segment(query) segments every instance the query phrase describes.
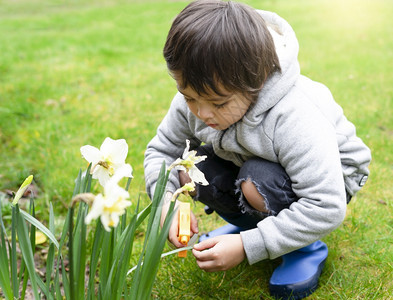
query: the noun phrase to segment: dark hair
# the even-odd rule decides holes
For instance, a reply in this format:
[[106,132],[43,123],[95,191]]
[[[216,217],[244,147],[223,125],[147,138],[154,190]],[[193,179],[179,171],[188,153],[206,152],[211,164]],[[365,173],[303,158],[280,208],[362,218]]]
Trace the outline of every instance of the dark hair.
[[233,2],[227,2],[216,0],[198,0],[190,3],[175,19],[169,31],[163,52],[169,71],[178,72],[181,76],[183,88],[190,86],[199,94],[206,94],[209,89],[220,95],[220,91],[217,86],[218,82],[229,91],[242,92],[255,100],[265,81],[270,74],[281,69],[272,38],[263,19],[256,10],[244,4]]

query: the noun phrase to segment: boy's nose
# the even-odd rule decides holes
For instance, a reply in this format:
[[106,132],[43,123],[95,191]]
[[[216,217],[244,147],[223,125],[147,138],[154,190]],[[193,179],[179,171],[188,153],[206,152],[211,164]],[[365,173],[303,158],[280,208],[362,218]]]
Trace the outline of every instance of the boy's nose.
[[202,119],[208,119],[213,117],[213,113],[211,108],[209,104],[199,104],[198,107],[198,116]]

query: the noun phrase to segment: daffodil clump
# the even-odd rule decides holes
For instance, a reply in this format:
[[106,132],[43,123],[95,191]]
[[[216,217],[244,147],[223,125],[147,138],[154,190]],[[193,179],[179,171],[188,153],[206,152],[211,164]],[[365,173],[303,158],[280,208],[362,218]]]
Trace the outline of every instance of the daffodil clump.
[[[35,299],[134,299],[150,299],[153,286],[158,270],[161,257],[192,248],[186,247],[162,254],[170,227],[176,212],[175,203],[178,196],[182,193],[183,199],[189,197],[188,193],[194,191],[196,184],[208,185],[203,173],[194,165],[204,160],[207,156],[197,156],[197,151],[189,151],[190,143],[187,139],[183,155],[167,168],[163,161],[152,202],[139,212],[139,201],[131,215],[126,215],[131,203],[128,188],[132,175],[132,167],[125,162],[128,152],[128,145],[124,139],[114,140],[108,137],[104,141],[99,149],[90,145],[86,145],[80,148],[81,154],[90,164],[85,172],[79,171],[75,184],[72,200],[60,236],[56,236],[55,219],[52,203],[49,203],[49,229],[35,218],[34,199],[31,195],[29,212],[20,209],[18,203],[33,179],[32,175],[27,178],[15,195],[12,207],[12,231],[9,243],[2,218],[0,220],[0,263],[1,267],[0,288],[5,299],[24,299],[28,280]],[[170,171],[174,169],[186,172],[191,180],[175,192],[162,227],[159,227],[163,201]],[[36,271],[34,257],[35,245],[40,242],[37,236],[37,230],[43,233],[49,242],[45,278],[44,282]],[[138,226],[148,219],[143,246],[137,265],[131,269],[129,265]],[[94,194],[90,192],[92,179],[97,179],[103,188],[102,193]],[[123,178],[128,178],[126,189],[119,185]],[[93,220],[97,220],[94,227],[86,228]],[[127,278],[129,274],[133,274],[131,285]],[[90,244],[86,242],[89,236],[94,237]],[[87,233],[93,229],[93,235]]]

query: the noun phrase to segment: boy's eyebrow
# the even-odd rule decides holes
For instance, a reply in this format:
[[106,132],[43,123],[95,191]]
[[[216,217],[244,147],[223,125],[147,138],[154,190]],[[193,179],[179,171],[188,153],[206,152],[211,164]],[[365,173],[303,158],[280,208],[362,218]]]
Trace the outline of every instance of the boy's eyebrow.
[[[209,101],[216,102],[220,102],[228,100],[233,94],[229,94],[227,95],[221,96],[209,98],[204,98],[207,99]],[[178,91],[184,96],[190,98],[194,98],[190,96],[189,96],[182,91],[181,88],[177,87]]]

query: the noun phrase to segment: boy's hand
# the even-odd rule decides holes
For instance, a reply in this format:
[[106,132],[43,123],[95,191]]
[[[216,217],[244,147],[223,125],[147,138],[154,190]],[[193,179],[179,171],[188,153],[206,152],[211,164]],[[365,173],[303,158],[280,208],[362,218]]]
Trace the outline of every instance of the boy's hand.
[[195,245],[192,252],[196,259],[199,267],[207,272],[222,271],[230,269],[241,263],[245,258],[245,254],[240,234],[228,234],[207,239]]
[[[178,213],[176,213],[173,218],[172,223],[169,230],[168,237],[169,242],[175,246],[177,248],[184,247],[184,245],[180,243],[178,239],[179,233],[179,217]],[[197,220],[195,216],[191,210],[190,218],[191,224],[190,233],[190,237],[191,237],[199,232],[198,229],[198,225]],[[163,206],[162,208],[161,219],[161,227],[162,227],[170,205],[170,202],[166,202]],[[178,204],[176,202],[176,208]]]

